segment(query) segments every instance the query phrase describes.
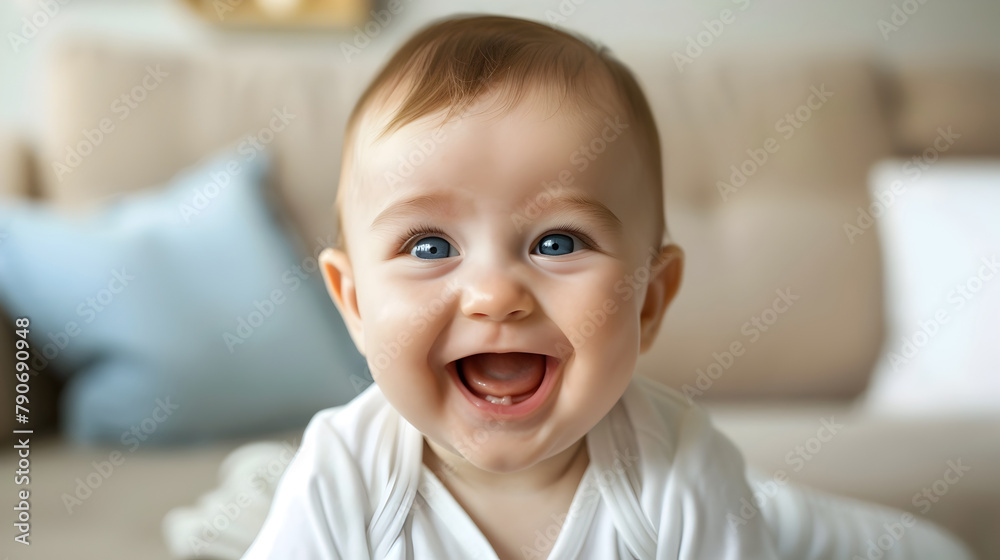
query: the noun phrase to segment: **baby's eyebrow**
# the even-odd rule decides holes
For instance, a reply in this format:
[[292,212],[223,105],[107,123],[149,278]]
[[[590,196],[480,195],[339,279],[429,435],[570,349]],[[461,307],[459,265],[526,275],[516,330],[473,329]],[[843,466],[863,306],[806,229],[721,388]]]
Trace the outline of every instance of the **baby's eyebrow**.
[[[564,195],[558,195],[546,201],[535,202],[532,209],[524,208],[521,217],[528,221],[533,221],[547,214],[563,212],[575,212],[595,221],[604,229],[611,232],[619,232],[624,224],[611,209],[598,200],[578,194],[572,193]],[[370,227],[371,231],[386,227],[391,223],[411,215],[447,215],[452,211],[451,196],[446,195],[421,195],[394,203],[381,211],[372,222]],[[517,214],[511,214],[513,219]]]
[[371,232],[386,226],[409,215],[438,215],[450,213],[451,203],[451,196],[445,195],[428,195],[418,196],[391,204],[380,212],[372,222],[370,228]]
[[554,197],[546,204],[538,202],[537,206],[541,207],[541,215],[566,211],[579,213],[595,221],[604,229],[613,233],[620,232],[623,227],[623,223],[614,212],[601,202],[595,199],[577,194],[570,194]]

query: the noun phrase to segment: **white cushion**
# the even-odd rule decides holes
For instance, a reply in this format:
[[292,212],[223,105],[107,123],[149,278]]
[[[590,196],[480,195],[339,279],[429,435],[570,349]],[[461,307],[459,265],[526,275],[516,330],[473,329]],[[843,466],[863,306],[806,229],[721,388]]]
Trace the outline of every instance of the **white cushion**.
[[[1000,333],[1000,160],[965,160],[929,162],[932,157],[922,161],[886,161],[876,166],[871,174],[872,204],[868,210],[877,225],[884,245],[887,333],[883,352],[872,381],[866,405],[874,412],[914,414],[943,413],[975,414],[1000,411],[1000,356],[996,346]],[[858,223],[867,222],[859,211]]]

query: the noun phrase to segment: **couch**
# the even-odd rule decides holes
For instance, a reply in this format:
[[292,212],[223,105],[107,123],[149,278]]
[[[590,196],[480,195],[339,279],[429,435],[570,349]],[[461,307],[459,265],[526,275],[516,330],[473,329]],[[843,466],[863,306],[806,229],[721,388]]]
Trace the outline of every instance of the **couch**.
[[[980,418],[907,419],[877,414],[860,404],[884,339],[881,249],[876,231],[868,232],[854,244],[846,243],[841,226],[868,205],[867,172],[874,162],[887,157],[911,157],[931,145],[938,127],[951,125],[965,135],[948,155],[1000,157],[1000,68],[985,62],[945,60],[888,63],[870,54],[712,53],[679,71],[668,53],[620,52],[642,81],[660,126],[664,146],[668,228],[687,255],[685,279],[655,347],[642,358],[637,373],[664,381],[709,407],[721,429],[734,439],[752,467],[766,475],[785,468],[796,482],[918,513],[912,499],[960,457],[973,469],[925,514],[960,537],[981,559],[1000,558],[1000,415]],[[277,200],[307,245],[332,245],[337,226],[331,209],[337,183],[341,137],[349,110],[381,59],[372,51],[348,61],[335,51],[319,55],[241,47],[202,52],[149,48],[95,38],[63,41],[46,62],[45,128],[31,138],[6,129],[0,145],[0,186],[3,198],[25,197],[76,210],[164,182],[178,170],[231,141],[262,128],[273,110],[285,107],[297,117],[269,146],[275,155]],[[32,545],[28,548],[3,546],[18,558],[170,558],[162,533],[163,516],[172,508],[191,504],[215,485],[222,458],[247,440],[174,447],[145,446],[126,456],[72,515],[62,500],[84,478],[107,467],[116,446],[76,446],[67,441],[52,427],[57,419],[58,381],[39,375],[31,381],[39,428],[32,437]],[[57,179],[51,163],[108,113],[109,103],[141,81],[151,64],[169,74],[79,167]],[[742,326],[771,305],[776,291],[790,290],[801,298],[739,357],[725,355],[732,342],[743,340]],[[845,426],[807,459],[788,456],[799,446],[808,445],[826,420]],[[10,360],[0,362],[0,400],[13,402]],[[12,348],[11,317],[0,322],[0,347]],[[0,456],[0,469],[12,473],[18,460],[9,447]],[[722,375],[705,376],[712,363]]]

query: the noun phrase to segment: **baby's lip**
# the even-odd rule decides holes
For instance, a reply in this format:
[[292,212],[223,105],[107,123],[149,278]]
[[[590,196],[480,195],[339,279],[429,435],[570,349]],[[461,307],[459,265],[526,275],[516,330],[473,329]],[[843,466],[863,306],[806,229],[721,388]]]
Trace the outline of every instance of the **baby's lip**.
[[533,354],[556,358],[559,359],[555,355],[542,351],[538,348],[514,347],[505,347],[503,348],[481,348],[458,357],[447,362],[449,364],[456,363],[461,360],[478,354],[499,353],[520,353]]

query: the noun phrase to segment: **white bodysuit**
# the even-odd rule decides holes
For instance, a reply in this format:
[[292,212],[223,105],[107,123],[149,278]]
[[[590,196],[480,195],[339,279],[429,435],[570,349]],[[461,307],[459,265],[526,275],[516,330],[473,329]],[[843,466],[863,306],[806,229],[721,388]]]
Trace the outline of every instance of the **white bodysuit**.
[[[741,455],[730,441],[712,427],[704,411],[662,384],[636,376],[613,409],[585,437],[590,461],[567,515],[538,530],[535,540],[519,549],[524,559],[713,559],[866,559],[866,540],[882,536],[884,521],[899,523],[899,512],[783,486],[775,497],[755,504]],[[302,446],[280,482],[266,522],[243,560],[281,559],[408,560],[497,560],[496,553],[476,525],[422,459],[423,436],[391,407],[375,383],[349,404],[317,413],[304,434]],[[879,560],[922,558],[963,560],[970,557],[932,524],[920,520],[879,556]]]

